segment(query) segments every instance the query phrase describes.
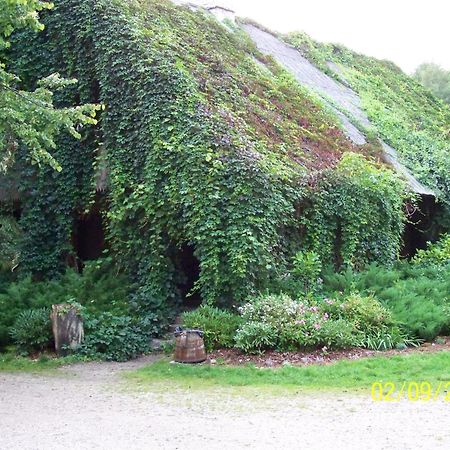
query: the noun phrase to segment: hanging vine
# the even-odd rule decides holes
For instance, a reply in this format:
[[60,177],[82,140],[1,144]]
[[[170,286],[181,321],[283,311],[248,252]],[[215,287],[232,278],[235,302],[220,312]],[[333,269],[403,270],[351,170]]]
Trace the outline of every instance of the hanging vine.
[[[63,103],[98,102],[106,106],[94,131],[84,131],[81,142],[61,137],[55,156],[63,168],[61,173],[19,166],[24,203],[21,224],[25,236],[22,245],[23,269],[41,276],[53,276],[63,269],[65,257],[71,251],[70,238],[75,217],[93,206],[99,171],[107,167],[108,179],[103,212],[107,230],[108,245],[117,267],[130,274],[137,287],[131,299],[141,309],[164,311],[175,306],[179,298],[176,253],[185,244],[192,246],[200,265],[200,276],[195,287],[206,302],[229,305],[260,289],[276,276],[295,247],[309,245],[317,248],[324,239],[324,249],[329,249],[336,235],[336,220],[328,212],[342,216],[341,228],[345,243],[341,251],[344,261],[356,265],[371,260],[389,261],[396,257],[402,225],[402,188],[392,173],[359,161],[358,169],[368,174],[357,177],[349,172],[346,157],[336,172],[332,170],[345,152],[373,153],[373,149],[355,147],[347,140],[332,117],[279,66],[263,57],[241,32],[229,32],[205,13],[178,7],[166,1],[57,0],[55,8],[42,19],[47,28],[37,36],[17,34],[15,48],[21,49],[9,55],[10,62],[31,86],[38,75],[54,72],[80,80],[69,96],[57,100]],[[331,173],[312,188],[306,182],[309,173],[324,170]],[[381,222],[388,221],[388,227],[371,246],[366,241],[376,236]],[[361,212],[356,199],[368,202]],[[378,180],[370,185],[368,180],[375,176]],[[379,180],[381,185],[369,193]]]

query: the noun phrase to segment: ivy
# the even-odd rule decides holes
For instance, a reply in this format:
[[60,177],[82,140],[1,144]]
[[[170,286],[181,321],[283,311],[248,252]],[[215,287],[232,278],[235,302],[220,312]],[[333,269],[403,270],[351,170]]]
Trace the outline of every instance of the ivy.
[[[53,276],[61,270],[66,256],[71,252],[70,237],[75,217],[100,206],[105,220],[109,250],[118,270],[127,272],[137,287],[129,299],[142,311],[158,311],[164,316],[180,302],[178,249],[189,244],[200,264],[200,276],[194,288],[208,304],[230,305],[265,287],[282,269],[301,246],[317,247],[324,238],[323,257],[337,234],[337,215],[348,218],[340,222],[345,241],[340,253],[345,261],[355,266],[372,259],[390,261],[396,257],[403,220],[401,183],[387,170],[375,168],[361,157],[347,157],[334,169],[346,152],[366,153],[374,149],[356,147],[347,140],[334,119],[287,72],[262,55],[240,31],[230,32],[204,12],[194,12],[161,0],[127,1],[57,0],[54,9],[42,19],[47,28],[36,36],[16,34],[14,47],[21,50],[9,53],[9,61],[31,86],[36,77],[57,71],[80,81],[58,101],[65,105],[90,102],[106,105],[94,130],[82,130],[82,141],[60,136],[55,154],[63,169],[60,173],[26,167],[21,158],[18,163],[24,200],[21,224],[24,234],[22,246],[22,269],[43,276]],[[98,205],[97,180],[106,166],[108,179],[103,201]],[[307,183],[310,173],[319,174],[316,186]],[[387,232],[379,233],[379,223],[388,223]],[[373,246],[365,240],[378,236]],[[368,203],[360,210],[359,200]],[[359,175],[353,174],[352,160]]]
[[[392,63],[358,54],[340,45],[326,45],[315,42],[306,35],[295,33],[284,37],[288,42],[300,49],[307,58],[321,69],[345,84],[349,85],[361,98],[362,105],[380,137],[397,151],[401,160],[411,171],[418,180],[435,191],[438,199],[444,202],[446,209],[450,212],[450,107],[434,96],[414,79],[404,73]],[[327,66],[327,62],[335,62],[343,73],[337,74]]]
[[404,215],[403,206],[408,197],[405,182],[387,169],[374,165],[359,155],[349,153],[344,155],[336,170],[323,173],[311,190],[310,205],[302,220],[305,227],[305,237],[309,247],[320,255],[325,262],[334,264],[336,268],[349,267],[360,269],[372,261],[389,266],[398,256],[402,240]]

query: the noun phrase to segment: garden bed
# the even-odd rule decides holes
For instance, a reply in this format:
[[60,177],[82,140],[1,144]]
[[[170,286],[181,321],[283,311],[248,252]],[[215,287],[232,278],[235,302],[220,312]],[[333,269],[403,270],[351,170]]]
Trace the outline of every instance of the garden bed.
[[288,364],[299,366],[303,366],[317,364],[328,364],[340,360],[354,360],[376,356],[390,356],[411,353],[432,352],[445,350],[450,352],[450,337],[440,337],[433,343],[425,343],[418,347],[411,347],[400,350],[396,350],[376,351],[358,348],[332,351],[328,351],[321,349],[313,351],[291,352],[287,352],[267,351],[262,354],[253,355],[245,354],[236,349],[223,349],[214,351],[208,354],[207,364],[214,364],[221,363],[235,366],[252,364],[258,367],[277,367]]

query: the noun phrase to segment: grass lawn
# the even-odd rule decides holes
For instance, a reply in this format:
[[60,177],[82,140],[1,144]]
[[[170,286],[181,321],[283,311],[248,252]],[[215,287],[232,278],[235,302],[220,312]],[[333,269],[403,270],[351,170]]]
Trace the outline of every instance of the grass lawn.
[[75,362],[80,361],[80,359],[76,357],[53,358],[42,356],[35,360],[28,358],[17,356],[12,353],[0,353],[0,372],[23,372],[38,373],[51,371],[61,366]]
[[414,354],[386,357],[380,356],[351,361],[347,360],[342,360],[329,365],[319,365],[303,367],[287,366],[274,369],[249,366],[234,367],[222,365],[195,365],[173,364],[167,359],[156,362],[131,373],[127,374],[129,381],[143,387],[160,382],[172,382],[182,387],[198,388],[211,386],[272,387],[303,389],[369,389],[375,381],[400,383],[407,382],[420,382],[425,381],[435,385],[440,382],[450,381],[450,352],[446,351],[432,353]]

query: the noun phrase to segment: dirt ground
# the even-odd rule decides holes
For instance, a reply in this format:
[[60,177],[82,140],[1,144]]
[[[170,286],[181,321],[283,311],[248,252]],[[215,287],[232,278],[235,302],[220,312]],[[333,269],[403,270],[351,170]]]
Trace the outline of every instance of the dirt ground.
[[355,348],[344,350],[326,351],[326,347],[313,351],[280,352],[272,351],[267,351],[260,355],[245,355],[235,349],[225,349],[212,352],[208,355],[208,361],[221,360],[228,365],[245,365],[250,363],[260,367],[277,367],[287,363],[298,366],[302,366],[314,364],[329,364],[343,359],[348,360],[353,360],[377,356],[386,356],[403,355],[409,353],[414,353],[435,352],[444,350],[450,351],[450,336],[440,336],[435,343],[425,343],[418,347],[411,347],[401,350],[390,350],[381,352],[359,348]]
[[128,449],[303,449],[450,449],[450,404],[443,401],[415,403],[405,400],[398,403],[374,403],[367,395],[350,393],[301,393],[272,398],[253,396],[238,396],[220,388],[204,390],[184,391],[152,386],[145,392],[125,388],[122,373],[147,364],[151,357],[128,363],[96,363],[80,364],[59,369],[57,375],[0,374],[0,449]]

